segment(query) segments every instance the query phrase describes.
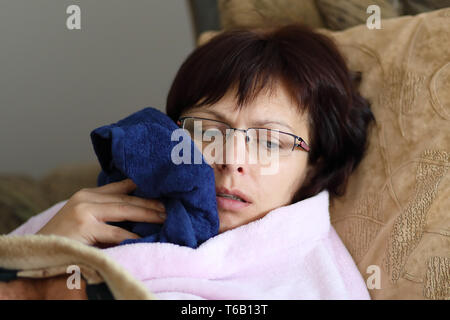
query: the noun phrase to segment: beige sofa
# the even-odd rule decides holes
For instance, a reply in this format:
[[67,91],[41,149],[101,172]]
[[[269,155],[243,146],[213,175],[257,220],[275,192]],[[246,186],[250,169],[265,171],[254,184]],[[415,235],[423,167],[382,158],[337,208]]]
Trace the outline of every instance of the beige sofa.
[[[356,262],[361,273],[368,283],[372,299],[450,299],[450,45],[450,8],[426,12],[413,16],[400,16],[392,1],[331,1],[323,0],[295,2],[289,1],[226,0],[220,2],[222,24],[228,29],[243,27],[251,28],[283,25],[294,22],[306,23],[334,39],[343,53],[351,69],[362,73],[361,92],[371,103],[377,124],[370,133],[370,146],[360,166],[350,179],[348,189],[344,197],[332,199],[330,210],[332,223]],[[368,28],[365,23],[368,15],[365,10],[369,4],[379,4],[382,15],[382,26],[380,30]],[[198,39],[198,45],[202,44],[222,30],[203,32]],[[409,1],[409,6],[419,2]],[[433,1],[423,1],[423,6]]]
[[[362,275],[372,287],[370,293],[373,299],[450,299],[450,185],[449,174],[450,160],[450,17],[450,8],[425,12],[415,16],[401,16],[400,9],[391,4],[397,1],[368,1],[381,6],[383,17],[381,30],[369,30],[365,24],[366,13],[359,0],[334,1],[318,0],[295,2],[284,0],[230,0],[218,2],[223,29],[203,33],[198,39],[199,46],[222,30],[243,27],[264,27],[296,22],[307,23],[333,38],[341,49],[351,69],[362,72],[361,94],[371,101],[377,124],[370,133],[370,147],[360,166],[350,179],[347,193],[341,198],[331,199],[331,218],[334,226],[355,260]],[[1,176],[0,182],[0,224],[6,232],[24,221],[30,216],[71,195],[82,187],[94,186],[99,169],[98,164],[88,164],[57,169],[38,182],[26,176]],[[435,3],[435,7],[426,7],[425,11],[441,6],[443,1],[422,1],[422,6]],[[408,6],[419,5],[417,1],[408,1]],[[381,281],[377,287],[376,277]]]

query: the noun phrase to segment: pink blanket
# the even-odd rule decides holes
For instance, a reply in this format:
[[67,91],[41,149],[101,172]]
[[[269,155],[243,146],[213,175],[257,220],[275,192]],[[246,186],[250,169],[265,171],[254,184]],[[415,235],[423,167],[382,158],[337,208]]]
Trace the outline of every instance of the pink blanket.
[[[234,299],[370,299],[365,283],[350,255],[330,223],[329,212],[329,196],[326,190],[311,198],[273,210],[263,218],[220,234],[208,240],[196,249],[167,243],[145,243],[125,245],[104,249],[104,252],[118,262],[135,277],[143,282],[151,292],[161,299]],[[34,217],[10,234],[18,235],[37,232],[67,201],[63,201]]]

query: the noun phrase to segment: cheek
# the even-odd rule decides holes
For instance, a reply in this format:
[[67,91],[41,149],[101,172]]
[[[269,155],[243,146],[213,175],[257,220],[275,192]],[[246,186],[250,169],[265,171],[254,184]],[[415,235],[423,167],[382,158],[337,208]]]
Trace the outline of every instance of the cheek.
[[297,155],[284,161],[280,161],[277,173],[272,175],[263,175],[259,176],[259,184],[263,191],[260,195],[263,201],[277,202],[285,204],[291,200],[293,195],[300,187],[306,174],[307,162],[307,158],[302,155]]
[[289,167],[288,172],[289,170],[289,174],[286,179],[286,183],[289,184],[289,191],[288,196],[289,195],[288,201],[291,201],[295,193],[299,190],[303,183],[306,176],[308,166],[307,165],[307,154],[303,153],[298,153],[290,162]]
[[302,180],[306,173],[307,167],[307,154],[298,152],[293,154],[288,158],[284,161],[280,161],[280,173],[286,180],[290,182],[290,184],[294,183],[298,183],[299,180]]

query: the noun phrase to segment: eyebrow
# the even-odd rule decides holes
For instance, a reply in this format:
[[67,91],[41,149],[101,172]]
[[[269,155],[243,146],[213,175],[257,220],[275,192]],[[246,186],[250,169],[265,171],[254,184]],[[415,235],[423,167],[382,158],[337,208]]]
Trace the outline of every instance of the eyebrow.
[[[254,126],[263,126],[269,124],[277,124],[282,126],[288,129],[292,132],[294,131],[291,126],[284,122],[275,120],[259,120],[254,122],[253,123]],[[228,123],[227,118],[222,114],[216,111],[212,110],[199,110],[199,111],[211,114],[217,118],[221,121]]]

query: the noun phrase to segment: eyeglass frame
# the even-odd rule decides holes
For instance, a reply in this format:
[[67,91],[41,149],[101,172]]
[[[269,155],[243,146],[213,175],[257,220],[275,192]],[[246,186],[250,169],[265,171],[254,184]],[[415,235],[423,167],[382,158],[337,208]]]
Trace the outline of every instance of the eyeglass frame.
[[[274,131],[292,136],[293,138],[294,136],[294,144],[291,150],[291,153],[297,147],[301,149],[306,152],[310,152],[310,148],[308,144],[300,137],[291,133],[285,132],[277,129],[273,129],[257,127],[252,127],[245,129],[235,128],[231,127],[228,123],[218,120],[206,118],[198,117],[187,116],[185,117],[181,117],[177,120],[177,124],[179,127],[184,129],[184,120],[189,119],[194,119],[213,121],[221,123],[225,125],[231,129],[235,131],[240,131],[245,132],[246,138],[246,144],[247,142],[247,131],[250,129],[262,129],[272,131]],[[296,143],[298,139],[299,143]]]

